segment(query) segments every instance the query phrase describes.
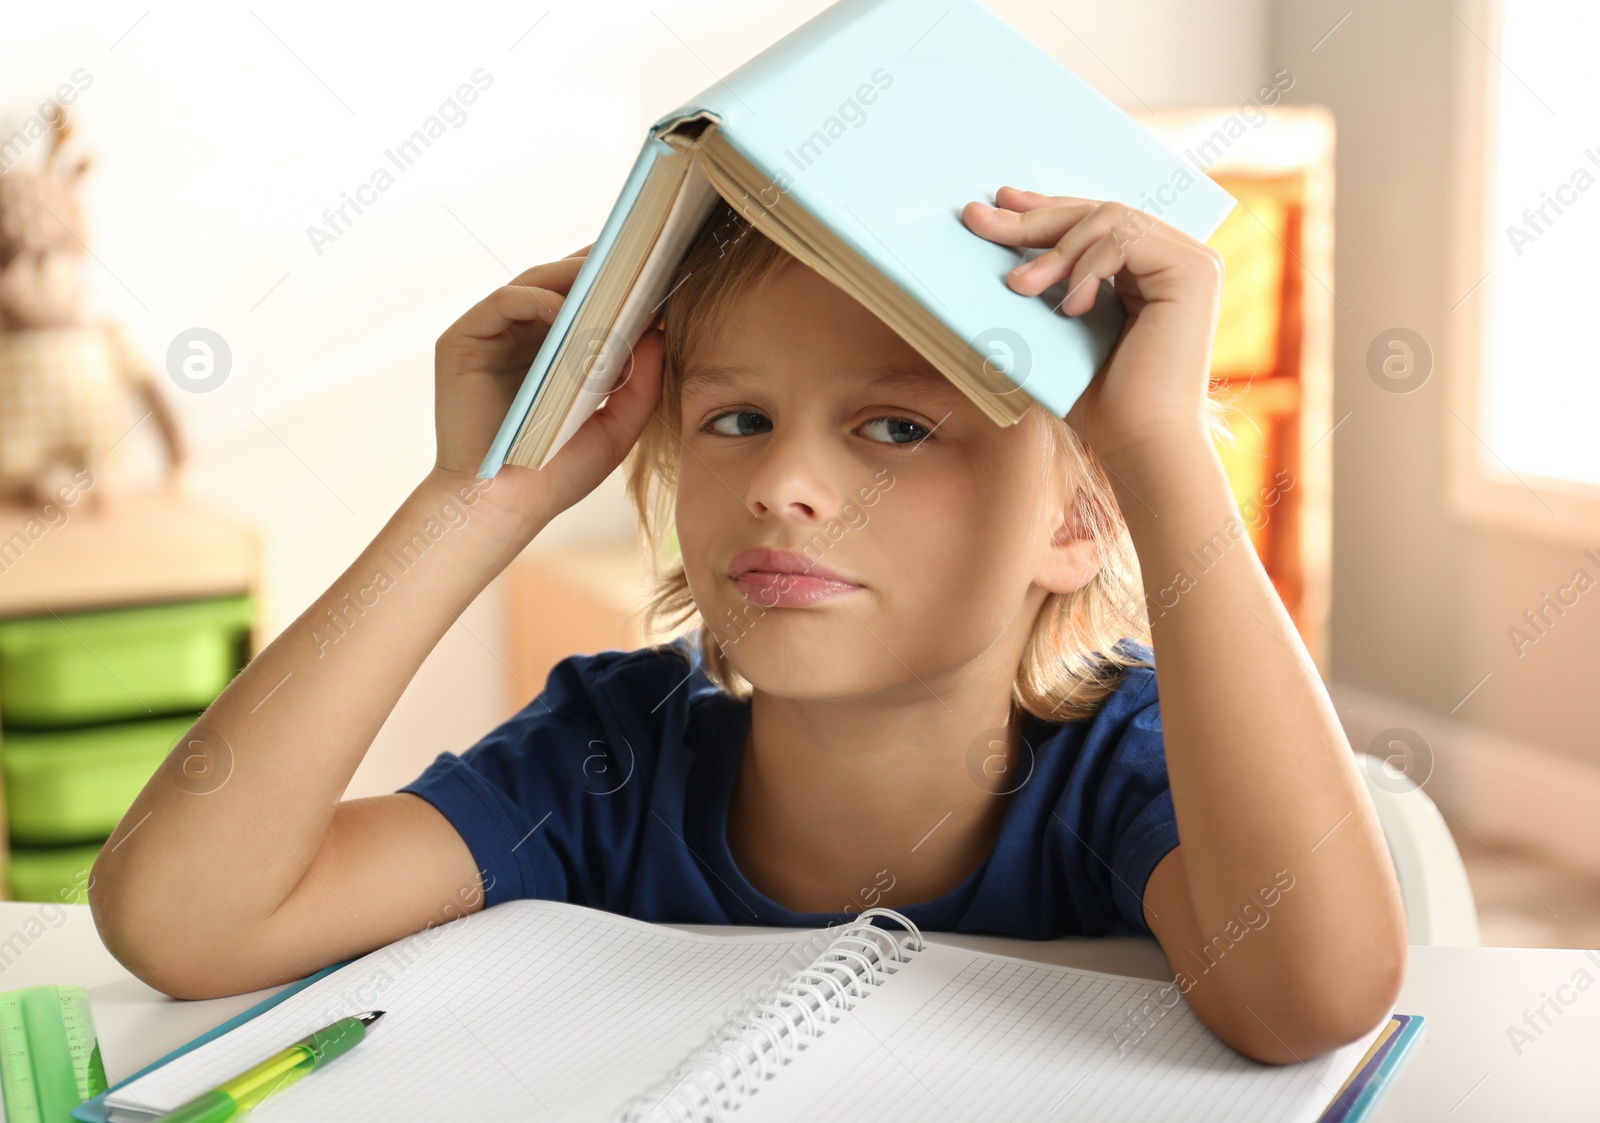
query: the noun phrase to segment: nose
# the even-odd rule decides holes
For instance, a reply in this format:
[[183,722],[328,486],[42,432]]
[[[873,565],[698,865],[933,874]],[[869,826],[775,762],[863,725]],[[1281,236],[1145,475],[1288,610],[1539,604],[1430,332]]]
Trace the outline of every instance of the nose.
[[745,501],[748,510],[758,517],[777,516],[804,522],[820,522],[834,517],[840,506],[840,493],[836,482],[844,473],[843,454],[819,423],[791,420],[788,424],[775,427],[759,452],[745,489]]

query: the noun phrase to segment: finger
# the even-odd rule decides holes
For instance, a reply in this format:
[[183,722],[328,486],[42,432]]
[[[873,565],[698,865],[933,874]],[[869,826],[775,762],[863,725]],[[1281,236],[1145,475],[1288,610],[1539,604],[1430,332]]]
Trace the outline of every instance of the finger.
[[1044,253],[1012,271],[1007,278],[1014,291],[1033,296],[1063,279],[1072,276],[1077,280],[1082,274],[1074,275],[1074,267],[1089,247],[1107,238],[1123,251],[1115,267],[1101,275],[1114,275],[1126,264],[1139,271],[1130,256],[1145,240],[1161,237],[1149,216],[1123,204],[1102,203],[1069,224],[1060,217],[1065,208],[1048,208],[1027,213],[1022,220],[1035,219],[1039,228],[1047,232],[1060,230],[1055,243]]
[[510,284],[499,288],[470,308],[445,331],[444,336],[456,335],[476,339],[489,339],[515,326],[541,322],[547,327],[552,323],[564,299],[561,293],[526,285]]
[[[1127,245],[1120,236],[1116,227],[1086,248],[1071,267],[1068,277],[1068,292],[1058,306],[1058,310],[1068,315],[1078,315],[1088,312],[1096,303],[1100,279],[1114,276],[1123,269],[1127,262]],[[1031,288],[1036,282],[1030,272],[1028,282]]]
[[[629,353],[628,363],[600,413],[607,415],[602,424],[616,441],[630,445],[642,430],[659,397],[665,342],[664,333],[657,328],[645,332]],[[618,447],[618,455],[627,452],[627,447]]]
[[554,262],[545,263],[531,267],[514,277],[508,284],[538,287],[562,293],[569,291],[585,259],[580,256],[572,255]]
[[[1120,205],[1115,201],[1092,199],[1067,195],[1050,195],[1039,192],[1006,186],[1001,188],[995,197],[998,205],[1015,212],[1029,212],[1048,207],[1079,207],[1091,211],[1095,207],[1112,207]],[[1161,229],[1170,234],[1177,233],[1176,229],[1150,214],[1128,205],[1128,209],[1138,216],[1138,220],[1148,227]]]
[[659,400],[665,334],[657,330],[646,331],[630,352],[625,367],[601,406],[592,413],[557,456],[568,454],[581,457],[589,455],[585,450],[599,448],[601,458],[608,467],[617,464],[637,441]]
[[[967,225],[982,236],[997,243],[1016,246],[1046,247],[1055,244],[1076,224],[1092,218],[1102,211],[1114,211],[1122,215],[1124,224],[1148,230],[1157,229],[1172,235],[1180,233],[1147,213],[1122,203],[1067,196],[1053,196],[1006,186],[996,193],[997,208],[974,202],[964,209],[962,216]],[[1098,229],[1092,236],[1084,235],[1084,245],[1100,236]]]
[[1053,245],[1071,226],[1089,215],[1098,204],[1093,201],[1046,197],[1037,203],[1006,195],[1003,188],[996,199],[1003,204],[995,208],[974,200],[962,210],[962,221],[982,237],[999,244],[1022,247],[1040,247]]
[[1028,211],[1044,206],[1074,203],[1092,203],[1098,201],[1071,196],[1056,196],[1007,185],[996,191],[996,205],[1012,211]]

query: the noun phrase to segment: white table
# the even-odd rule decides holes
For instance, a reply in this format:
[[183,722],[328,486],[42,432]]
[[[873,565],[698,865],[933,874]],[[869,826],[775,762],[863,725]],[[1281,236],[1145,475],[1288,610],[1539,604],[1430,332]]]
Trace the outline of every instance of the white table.
[[[1428,1029],[1382,1101],[1375,1118],[1386,1123],[1427,1121],[1600,1120],[1600,952],[1533,949],[1413,947],[1398,1011],[1425,1015]],[[0,991],[44,983],[87,987],[108,1076],[112,1084],[274,992],[275,988],[216,1000],[178,1001],[161,994],[132,977],[102,946],[87,907],[0,901]],[[930,939],[1033,960],[1158,979],[1171,979],[1164,956],[1154,941],[1135,939],[1032,941],[933,933]],[[1538,1037],[1517,1050],[1507,1033],[1548,995],[1572,998]],[[685,925],[691,931],[775,932],[780,929],[730,929]],[[1592,982],[1583,992],[1567,986],[1581,970]]]

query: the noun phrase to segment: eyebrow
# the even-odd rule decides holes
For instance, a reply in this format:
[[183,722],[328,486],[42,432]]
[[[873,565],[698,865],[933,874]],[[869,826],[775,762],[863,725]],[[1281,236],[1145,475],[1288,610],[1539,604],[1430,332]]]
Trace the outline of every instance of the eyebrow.
[[[857,376],[862,384],[872,389],[927,389],[954,388],[941,373],[914,366],[893,364],[881,367],[853,370],[847,373]],[[683,378],[679,391],[686,394],[704,387],[729,387],[744,378],[759,378],[760,372],[748,367],[732,365],[702,365],[692,368]]]

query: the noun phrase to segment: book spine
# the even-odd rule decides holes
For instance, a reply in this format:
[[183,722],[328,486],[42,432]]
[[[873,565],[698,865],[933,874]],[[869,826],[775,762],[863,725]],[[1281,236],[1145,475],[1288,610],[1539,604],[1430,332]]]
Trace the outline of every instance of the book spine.
[[[807,966],[778,979],[712,1032],[709,1038],[653,1086],[619,1106],[611,1117],[614,1123],[641,1123],[658,1120],[713,1121],[751,1095],[843,1016],[878,985],[925,947],[919,928],[906,917],[888,908],[871,908],[840,928]],[[904,927],[910,936],[897,937],[871,923],[874,916],[882,916]]]

